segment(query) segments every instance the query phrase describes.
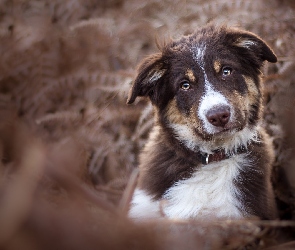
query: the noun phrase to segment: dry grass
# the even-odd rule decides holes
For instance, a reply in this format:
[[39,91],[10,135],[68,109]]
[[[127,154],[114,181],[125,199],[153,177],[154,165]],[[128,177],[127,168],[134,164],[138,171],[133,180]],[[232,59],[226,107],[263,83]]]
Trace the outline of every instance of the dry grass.
[[[181,0],[170,1],[166,0],[109,0],[105,1],[85,0],[43,0],[2,0],[0,4],[0,151],[1,158],[0,167],[0,249],[195,249],[241,249],[246,245],[250,248],[295,249],[295,184],[295,160],[293,150],[295,143],[294,125],[295,63],[295,6],[292,0],[243,0],[233,1],[201,0],[197,1]],[[170,221],[165,219],[136,225],[125,216],[136,180],[137,155],[145,141],[152,124],[151,109],[145,100],[138,101],[137,105],[130,107],[125,105],[128,91],[135,72],[136,64],[146,55],[156,51],[155,39],[162,42],[170,38],[185,34],[208,22],[225,23],[242,27],[259,34],[273,47],[280,61],[275,65],[266,65],[264,69],[265,79],[265,124],[274,141],[276,156],[273,178],[280,215],[280,221]]]

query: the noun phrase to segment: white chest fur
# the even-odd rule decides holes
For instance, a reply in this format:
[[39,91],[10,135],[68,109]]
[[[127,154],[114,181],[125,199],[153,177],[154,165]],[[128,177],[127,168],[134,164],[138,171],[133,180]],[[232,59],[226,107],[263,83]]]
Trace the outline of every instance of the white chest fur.
[[225,160],[207,165],[197,170],[190,178],[176,182],[172,187],[167,190],[163,197],[165,202],[154,201],[142,190],[137,190],[133,198],[130,213],[130,217],[137,218],[143,218],[160,217],[160,211],[170,218],[179,218],[183,219],[194,218],[204,219],[213,217],[220,218],[242,218],[241,205],[236,198],[239,194],[233,182],[239,173],[240,169],[251,165],[246,161],[245,154],[239,154]]

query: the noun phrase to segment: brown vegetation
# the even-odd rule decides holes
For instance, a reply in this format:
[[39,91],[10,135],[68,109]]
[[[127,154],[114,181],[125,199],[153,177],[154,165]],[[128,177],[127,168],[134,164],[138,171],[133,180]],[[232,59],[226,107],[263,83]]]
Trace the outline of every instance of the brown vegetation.
[[[43,0],[2,0],[0,4],[0,151],[1,158],[0,167],[0,249],[208,249],[232,249],[246,246],[256,248],[276,246],[272,249],[295,249],[295,161],[293,149],[295,145],[294,120],[295,68],[295,7],[292,0],[240,0],[236,1],[218,0],[153,0],[149,1],[139,0]],[[155,40],[162,41],[188,33],[210,21],[239,26],[256,33],[268,42],[277,54],[279,61],[276,65],[266,65],[264,70],[265,80],[265,124],[274,141],[276,156],[273,178],[281,221],[223,221],[219,222],[177,221],[155,221],[137,225],[125,217],[136,176],[137,155],[145,141],[148,132],[152,125],[151,107],[142,99],[133,107],[125,105],[129,88],[135,72],[136,65],[144,56],[157,50]]]

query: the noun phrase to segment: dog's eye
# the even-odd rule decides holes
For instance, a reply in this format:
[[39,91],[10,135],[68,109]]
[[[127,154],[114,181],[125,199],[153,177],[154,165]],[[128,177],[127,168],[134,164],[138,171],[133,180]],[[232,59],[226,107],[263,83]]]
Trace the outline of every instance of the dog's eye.
[[190,83],[186,81],[182,83],[181,82],[181,87],[183,90],[187,90],[190,89]]
[[231,74],[232,73],[232,69],[229,67],[223,67],[222,72],[223,76],[227,76]]

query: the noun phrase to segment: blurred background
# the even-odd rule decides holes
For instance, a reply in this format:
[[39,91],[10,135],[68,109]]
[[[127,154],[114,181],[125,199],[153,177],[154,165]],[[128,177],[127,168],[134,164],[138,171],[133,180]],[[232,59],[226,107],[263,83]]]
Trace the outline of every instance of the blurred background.
[[[295,2],[291,0],[148,0],[0,0],[0,229],[0,249],[205,249],[241,249],[245,246],[256,249],[295,249],[295,151],[295,108]],[[239,27],[256,33],[272,47],[278,57],[278,64],[265,64],[263,71],[265,98],[265,126],[272,137],[276,153],[276,160],[273,171],[273,178],[280,219],[272,222],[246,221],[235,222],[157,221],[137,225],[125,217],[136,178],[134,171],[137,165],[137,156],[145,142],[149,131],[153,123],[151,106],[143,99],[137,101],[136,105],[129,106],[125,105],[129,89],[136,72],[136,66],[145,56],[158,51],[156,44],[190,33],[209,22]]]

